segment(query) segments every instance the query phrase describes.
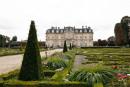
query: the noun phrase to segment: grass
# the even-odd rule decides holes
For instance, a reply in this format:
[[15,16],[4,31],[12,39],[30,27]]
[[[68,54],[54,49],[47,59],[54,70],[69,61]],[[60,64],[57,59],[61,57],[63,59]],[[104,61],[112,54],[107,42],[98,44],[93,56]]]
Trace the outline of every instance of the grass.
[[[119,85],[118,85],[120,82],[118,78],[115,76],[119,73],[123,74],[125,75],[130,74],[130,67],[129,69],[130,65],[130,48],[87,48],[85,49],[76,49],[77,53],[76,51],[77,54],[86,56],[82,62],[79,66],[80,67],[76,67],[79,69],[83,67],[84,69],[84,67],[87,68],[88,71],[92,71],[91,68],[94,67],[96,68],[97,65],[101,64],[101,65],[110,69],[112,69],[115,79],[112,80],[114,80],[113,82],[115,86],[113,87],[119,87]],[[126,78],[128,79],[124,79],[126,80],[130,80],[130,78]],[[114,69],[113,67],[117,66],[115,67],[118,67]]]
[[[17,49],[5,48],[0,48],[0,57],[3,56],[13,55],[22,54],[24,53],[24,49]],[[40,51],[44,51],[46,49],[41,48],[43,49],[40,49]]]
[[99,61],[100,64],[100,61],[103,61],[104,65],[127,65],[125,64],[129,65],[130,59],[130,55],[129,51],[130,53],[130,48],[98,48],[92,49],[89,48],[85,49],[77,49],[78,53],[86,56],[86,59],[88,59],[88,64],[90,62],[95,63]]
[[25,51],[23,50],[17,49],[5,48],[0,48],[0,56],[5,56],[10,55],[21,54]]

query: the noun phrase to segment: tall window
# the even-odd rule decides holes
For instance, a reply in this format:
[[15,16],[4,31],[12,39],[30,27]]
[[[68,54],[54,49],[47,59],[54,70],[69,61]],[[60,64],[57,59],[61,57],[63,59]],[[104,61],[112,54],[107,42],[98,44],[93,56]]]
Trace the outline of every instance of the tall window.
[[82,31],[83,30],[80,30],[80,34]]
[[52,30],[52,33],[54,33],[54,30]]

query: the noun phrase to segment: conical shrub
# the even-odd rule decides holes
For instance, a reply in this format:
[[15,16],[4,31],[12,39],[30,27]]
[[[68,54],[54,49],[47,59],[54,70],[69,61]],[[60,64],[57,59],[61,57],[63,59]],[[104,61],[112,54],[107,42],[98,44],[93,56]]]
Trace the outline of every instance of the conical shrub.
[[64,41],[64,44],[63,53],[68,51],[66,41]]
[[24,55],[21,68],[20,72],[19,77],[18,79],[24,81],[31,81],[40,80],[41,78],[41,65],[42,67],[41,62],[41,58],[39,48],[37,37],[35,26],[35,25],[34,21],[31,21],[31,23],[29,33],[28,39]]
[[69,50],[72,50],[72,46],[70,42],[70,45]]

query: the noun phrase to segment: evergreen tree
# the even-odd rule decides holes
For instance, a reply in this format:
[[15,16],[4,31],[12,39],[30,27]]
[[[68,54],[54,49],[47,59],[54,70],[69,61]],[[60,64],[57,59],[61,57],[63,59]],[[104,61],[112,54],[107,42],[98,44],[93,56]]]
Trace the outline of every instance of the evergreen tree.
[[31,21],[30,29],[27,43],[24,55],[22,64],[20,72],[19,77],[18,79],[24,81],[31,81],[40,80],[41,78],[41,58],[39,48],[37,37],[35,26],[35,25],[34,21]]
[[13,36],[11,41],[17,41],[17,36]]
[[69,49],[72,50],[72,46],[70,42],[70,46]]
[[69,51],[67,49],[67,45],[65,40],[64,43],[63,53]]

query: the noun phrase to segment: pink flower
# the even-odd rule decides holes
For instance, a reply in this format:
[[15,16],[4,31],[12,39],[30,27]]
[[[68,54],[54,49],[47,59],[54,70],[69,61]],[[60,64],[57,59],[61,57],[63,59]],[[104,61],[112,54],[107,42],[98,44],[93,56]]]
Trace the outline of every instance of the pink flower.
[[119,67],[115,66],[112,66],[113,69],[117,69]]
[[129,76],[126,75],[122,76],[123,79],[128,78],[128,77]]
[[117,77],[119,80],[128,78],[128,75],[124,75],[120,73],[119,74],[118,72]]
[[117,77],[122,77],[123,76],[120,72],[119,74],[118,72]]

